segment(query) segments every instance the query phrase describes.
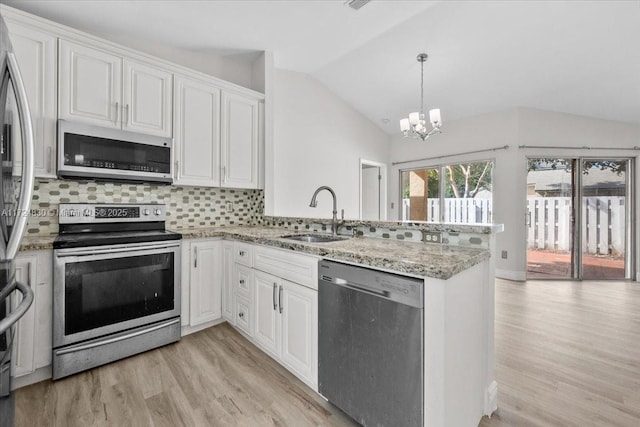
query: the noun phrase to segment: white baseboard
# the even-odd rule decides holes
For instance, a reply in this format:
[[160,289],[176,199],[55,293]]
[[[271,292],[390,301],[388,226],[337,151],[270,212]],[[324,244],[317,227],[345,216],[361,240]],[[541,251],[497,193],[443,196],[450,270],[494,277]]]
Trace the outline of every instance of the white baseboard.
[[500,269],[495,268],[495,277],[503,279],[517,281],[526,281],[526,272],[522,271],[515,271]]
[[36,369],[35,371],[29,374],[18,377],[13,378],[12,387],[13,390],[20,388],[43,381],[52,378],[52,367],[53,366],[49,365],[44,367]]
[[493,381],[486,390],[485,394],[484,415],[490,416],[497,410],[498,404],[498,385],[496,381]]
[[227,321],[223,318],[221,318],[195,326],[190,326],[186,325],[181,327],[181,336],[185,336],[202,330],[214,326]]

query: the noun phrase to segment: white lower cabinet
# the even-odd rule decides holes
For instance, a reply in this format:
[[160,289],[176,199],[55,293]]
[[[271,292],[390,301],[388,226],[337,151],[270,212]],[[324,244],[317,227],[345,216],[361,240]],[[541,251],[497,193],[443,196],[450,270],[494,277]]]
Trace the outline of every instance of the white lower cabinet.
[[255,317],[254,338],[256,342],[262,349],[270,353],[277,358],[279,357],[280,331],[280,317],[278,311],[278,300],[281,281],[278,277],[259,271],[254,272],[255,308]]
[[277,360],[304,381],[314,386],[317,384],[317,291],[264,272],[254,271],[255,295],[255,317],[254,338],[257,345],[270,354]]
[[[33,303],[27,312],[17,323],[15,333],[15,343],[12,356],[12,370],[15,377],[31,374],[37,369],[47,366],[51,364],[52,343],[52,251],[43,250],[20,253],[15,262],[15,270],[16,280],[31,287],[35,295]],[[20,303],[20,298],[15,292],[11,302],[13,308]]]
[[183,243],[183,299],[188,299],[189,303],[183,305],[183,317],[188,316],[190,328],[222,317],[240,331],[250,340],[312,388],[317,389],[317,364],[318,332],[316,279],[318,258],[310,256],[243,242],[220,240],[197,240]]
[[190,287],[189,322],[190,326],[194,326],[222,318],[222,305],[223,261],[223,241],[222,240],[210,241],[191,242],[190,247],[190,278],[189,283]]
[[282,279],[282,297],[279,303],[279,312],[281,324],[281,334],[280,357],[284,365],[303,379],[313,384],[317,384],[317,371],[318,333],[317,329],[318,321],[317,314],[318,298],[317,291]]

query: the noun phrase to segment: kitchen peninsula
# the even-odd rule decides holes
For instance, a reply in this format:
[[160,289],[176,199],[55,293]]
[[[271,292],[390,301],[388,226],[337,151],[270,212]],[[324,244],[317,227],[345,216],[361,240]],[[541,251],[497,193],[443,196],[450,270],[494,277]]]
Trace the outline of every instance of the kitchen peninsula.
[[[314,219],[263,217],[261,225],[251,225],[174,229],[183,235],[182,262],[182,298],[183,334],[192,333],[226,320],[248,339],[279,362],[314,390],[318,391],[317,350],[317,320],[318,261],[323,259],[418,278],[424,281],[424,401],[425,425],[448,426],[475,426],[483,415],[492,413],[497,408],[497,386],[494,375],[493,323],[494,307],[492,241],[502,226],[436,225],[416,223],[349,221],[341,227],[340,240],[323,243],[303,242],[287,238],[298,235],[327,235],[328,220]],[[296,295],[310,298],[304,312],[308,319],[296,319],[288,326],[291,332],[305,337],[304,342],[276,343],[270,329],[263,325],[265,314],[271,316],[271,285],[275,281],[289,286]],[[51,238],[40,236],[26,239],[22,251],[49,252]],[[426,230],[440,233],[440,243],[423,243],[422,239]],[[260,300],[262,282],[268,287],[264,304]],[[29,384],[27,376],[19,379]]]

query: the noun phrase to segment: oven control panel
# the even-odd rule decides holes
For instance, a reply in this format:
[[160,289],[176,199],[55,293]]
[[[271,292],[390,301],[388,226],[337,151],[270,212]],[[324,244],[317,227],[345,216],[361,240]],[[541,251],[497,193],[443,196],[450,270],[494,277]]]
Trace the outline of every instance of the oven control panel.
[[126,222],[140,222],[165,221],[166,217],[166,206],[157,204],[60,204],[58,215],[60,224],[101,223]]

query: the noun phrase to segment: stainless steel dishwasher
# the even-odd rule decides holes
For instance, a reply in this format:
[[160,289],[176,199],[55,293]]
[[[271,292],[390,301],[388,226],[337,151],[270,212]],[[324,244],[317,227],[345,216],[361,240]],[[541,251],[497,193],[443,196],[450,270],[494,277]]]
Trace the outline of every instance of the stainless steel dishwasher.
[[319,264],[319,330],[319,392],[333,404],[364,426],[422,426],[424,415],[423,392],[424,388],[423,299],[423,281],[399,275],[323,260]]

